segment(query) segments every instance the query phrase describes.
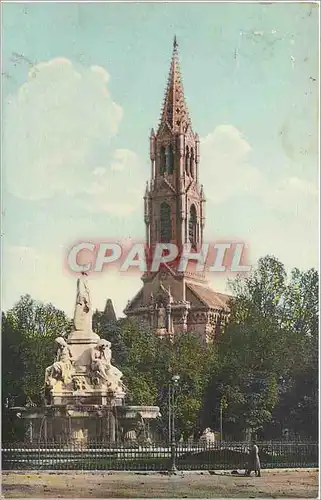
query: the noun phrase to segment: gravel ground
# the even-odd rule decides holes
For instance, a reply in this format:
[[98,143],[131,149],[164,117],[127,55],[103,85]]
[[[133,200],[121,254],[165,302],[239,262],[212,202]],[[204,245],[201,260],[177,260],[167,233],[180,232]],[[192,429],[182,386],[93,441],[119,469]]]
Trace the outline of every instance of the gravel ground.
[[181,472],[170,476],[161,473],[97,472],[10,472],[2,472],[2,498],[148,498],[276,498],[318,498],[318,471],[314,469],[278,470],[263,470],[261,478],[233,475],[229,472]]

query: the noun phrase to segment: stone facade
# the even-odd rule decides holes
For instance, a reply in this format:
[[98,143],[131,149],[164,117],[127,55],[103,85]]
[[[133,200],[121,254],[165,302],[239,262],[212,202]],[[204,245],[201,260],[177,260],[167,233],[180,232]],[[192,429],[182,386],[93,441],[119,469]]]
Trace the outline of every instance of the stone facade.
[[[192,251],[199,252],[202,245],[205,222],[205,198],[203,186],[199,184],[199,171],[200,155],[198,135],[193,130],[185,99],[178,58],[178,45],[175,37],[169,75],[159,127],[156,132],[152,129],[150,139],[151,180],[147,184],[144,199],[144,218],[146,229],[146,245],[152,252],[158,242],[167,243],[174,243],[180,248],[189,243]],[[143,287],[129,303],[124,311],[127,316],[139,318],[162,335],[172,335],[187,332],[195,332],[199,334],[203,342],[207,343],[213,340],[218,329],[222,328],[227,320],[229,312],[228,302],[229,296],[216,292],[210,288],[204,276],[187,268],[186,272],[178,272],[174,266],[163,265],[158,273],[147,272],[142,276]]]

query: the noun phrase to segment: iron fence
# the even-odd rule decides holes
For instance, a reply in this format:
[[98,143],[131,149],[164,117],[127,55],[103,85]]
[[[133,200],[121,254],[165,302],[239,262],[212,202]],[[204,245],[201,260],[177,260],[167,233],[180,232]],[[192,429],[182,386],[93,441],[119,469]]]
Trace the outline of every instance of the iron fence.
[[[7,470],[95,470],[157,471],[170,470],[173,457],[171,448],[168,444],[158,443],[143,445],[114,444],[102,442],[88,442],[86,446],[68,442],[60,442],[2,444],[2,469]],[[175,448],[175,462],[178,470],[222,470],[245,469],[248,461],[249,443],[231,442],[220,442],[205,444],[199,443],[178,443]],[[318,467],[318,443],[304,442],[262,442],[258,444],[262,468],[285,468]]]

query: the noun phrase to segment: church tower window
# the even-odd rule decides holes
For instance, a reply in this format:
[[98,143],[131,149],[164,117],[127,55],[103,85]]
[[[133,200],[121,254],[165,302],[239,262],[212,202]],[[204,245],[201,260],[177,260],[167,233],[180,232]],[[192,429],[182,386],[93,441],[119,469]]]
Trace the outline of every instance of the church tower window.
[[197,248],[197,218],[195,205],[193,204],[190,209],[189,226],[189,240],[192,246],[192,249],[196,250]]
[[171,144],[167,147],[166,156],[166,169],[168,174],[172,174],[174,169],[174,161],[173,148]]
[[166,157],[165,148],[163,145],[160,150],[160,174],[163,176],[166,170]]
[[190,167],[189,172],[190,170],[190,175],[194,176],[194,152],[193,148],[191,148],[190,155]]
[[165,202],[163,202],[160,207],[160,236],[161,242],[166,243],[170,242],[172,237],[171,216],[171,210],[169,205]]
[[189,174],[189,150],[188,146],[186,146],[185,157],[185,171],[188,176]]

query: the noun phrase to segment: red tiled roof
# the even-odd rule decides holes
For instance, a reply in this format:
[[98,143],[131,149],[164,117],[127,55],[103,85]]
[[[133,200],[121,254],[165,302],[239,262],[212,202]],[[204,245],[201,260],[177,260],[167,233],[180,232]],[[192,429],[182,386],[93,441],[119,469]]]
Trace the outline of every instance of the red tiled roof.
[[211,308],[220,309],[224,309],[228,310],[229,308],[228,303],[231,297],[232,296],[222,293],[216,292],[210,288],[188,282],[186,284],[189,289],[206,305]]

